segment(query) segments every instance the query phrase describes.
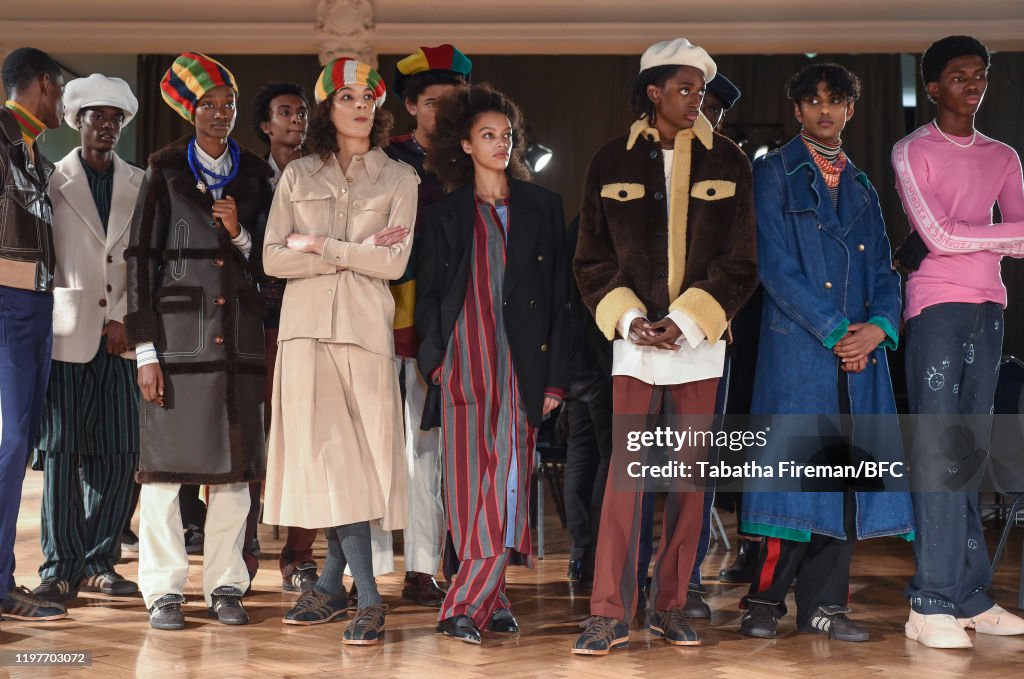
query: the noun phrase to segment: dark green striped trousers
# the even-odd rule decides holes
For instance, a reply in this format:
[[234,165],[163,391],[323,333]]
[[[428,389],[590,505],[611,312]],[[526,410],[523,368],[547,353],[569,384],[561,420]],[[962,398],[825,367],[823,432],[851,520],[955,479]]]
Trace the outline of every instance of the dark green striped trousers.
[[139,452],[138,399],[135,362],[107,354],[105,336],[90,363],[81,364],[53,361],[34,468],[45,472],[41,512],[41,544],[45,562],[39,568],[40,577],[56,576],[67,580],[74,586],[83,577],[112,570],[118,558],[120,535],[134,507],[133,487]]

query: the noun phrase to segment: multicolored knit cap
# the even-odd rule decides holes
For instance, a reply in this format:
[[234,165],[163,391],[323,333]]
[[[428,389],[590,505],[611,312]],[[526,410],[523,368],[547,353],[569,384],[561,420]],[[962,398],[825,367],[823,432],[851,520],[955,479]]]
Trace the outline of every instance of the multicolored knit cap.
[[237,97],[239,91],[233,74],[219,62],[202,53],[184,53],[177,57],[161,81],[161,94],[165,102],[190,123],[194,123],[197,102],[209,91],[219,86],[230,86]]
[[331,61],[324,67],[315,84],[315,101],[319,103],[327,99],[336,91],[347,86],[349,87],[362,86],[371,89],[373,93],[375,108],[379,109],[383,105],[386,95],[386,85],[381,75],[369,64],[347,57],[343,57]]
[[405,82],[409,76],[429,71],[447,71],[459,76],[465,81],[469,82],[472,70],[472,62],[466,55],[450,44],[443,44],[435,47],[421,47],[417,52],[402,59],[396,65],[396,71],[393,86],[395,93],[400,97],[404,97]]

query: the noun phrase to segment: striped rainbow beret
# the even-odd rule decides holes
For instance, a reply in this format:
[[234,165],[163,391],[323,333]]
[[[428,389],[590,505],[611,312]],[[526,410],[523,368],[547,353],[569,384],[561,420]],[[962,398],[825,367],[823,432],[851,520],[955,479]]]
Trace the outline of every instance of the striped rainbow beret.
[[331,61],[324,67],[315,84],[315,101],[319,103],[327,99],[336,91],[347,86],[365,86],[373,91],[375,108],[379,108],[383,105],[386,95],[386,87],[382,76],[369,64],[347,57],[343,57]]
[[199,99],[212,89],[219,86],[230,86],[238,96],[238,89],[234,76],[223,64],[201,53],[189,52],[178,56],[160,82],[162,99],[190,123],[194,123],[196,105]]

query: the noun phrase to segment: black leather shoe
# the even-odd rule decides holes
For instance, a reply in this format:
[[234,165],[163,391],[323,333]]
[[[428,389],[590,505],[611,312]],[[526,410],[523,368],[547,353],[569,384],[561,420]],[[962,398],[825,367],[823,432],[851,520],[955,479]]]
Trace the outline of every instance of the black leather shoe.
[[44,601],[55,603],[73,599],[77,597],[78,591],[72,586],[70,582],[61,578],[54,576],[42,578],[40,585],[31,591],[33,596]]
[[406,572],[403,587],[402,598],[420,605],[435,608],[440,608],[445,600],[446,592],[438,586],[437,582],[431,574],[412,572]]
[[841,641],[856,642],[868,641],[870,636],[867,631],[848,618],[846,614],[851,610],[842,606],[820,606],[812,615],[807,623],[799,625],[800,631],[822,634],[827,634],[829,638]]
[[228,586],[222,586],[217,588],[211,593],[212,605],[209,610],[209,616],[217,618],[220,623],[228,625],[246,625],[250,620],[241,602],[242,594],[238,589]]
[[440,621],[437,626],[437,632],[441,633],[464,642],[475,644],[481,644],[481,635],[480,631],[469,617],[465,615],[457,615]]
[[184,617],[181,607],[185,601],[185,597],[179,594],[166,594],[157,600],[149,610],[150,620],[150,626],[156,629],[165,630],[179,630],[184,628]]
[[742,617],[739,630],[741,634],[757,638],[772,639],[776,637],[778,625],[773,606],[767,604],[750,602]]
[[579,583],[582,579],[583,562],[580,560],[570,560],[568,564],[567,576],[568,582]]
[[710,606],[704,601],[701,590],[691,587],[687,593],[686,603],[682,610],[686,617],[693,619],[708,619],[712,616]]
[[79,584],[80,591],[95,592],[113,596],[130,596],[139,592],[138,587],[136,583],[126,579],[113,570],[84,577]]
[[519,627],[516,619],[509,609],[499,609],[493,613],[487,627],[488,631],[503,633],[519,633]]
[[310,561],[306,561],[292,567],[288,576],[282,579],[282,589],[286,591],[307,593],[312,590],[319,577],[317,571],[317,563]]
[[749,583],[753,582],[757,569],[757,559],[762,542],[744,538],[740,538],[736,559],[729,567],[720,571],[720,581],[726,583]]

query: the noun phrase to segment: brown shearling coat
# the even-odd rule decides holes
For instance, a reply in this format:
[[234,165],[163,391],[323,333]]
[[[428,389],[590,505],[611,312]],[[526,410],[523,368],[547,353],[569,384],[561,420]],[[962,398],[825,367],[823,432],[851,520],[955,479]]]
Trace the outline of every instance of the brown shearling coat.
[[595,154],[587,173],[574,268],[581,295],[607,340],[615,339],[617,322],[628,309],[638,308],[653,322],[677,309],[691,316],[713,343],[725,334],[729,321],[739,310],[757,286],[756,229],[750,164],[741,150],[731,140],[714,132],[702,115],[692,128],[680,131],[675,138],[671,193],[666,189],[663,157],[657,130],[642,119],[633,124],[628,135],[611,140]]

